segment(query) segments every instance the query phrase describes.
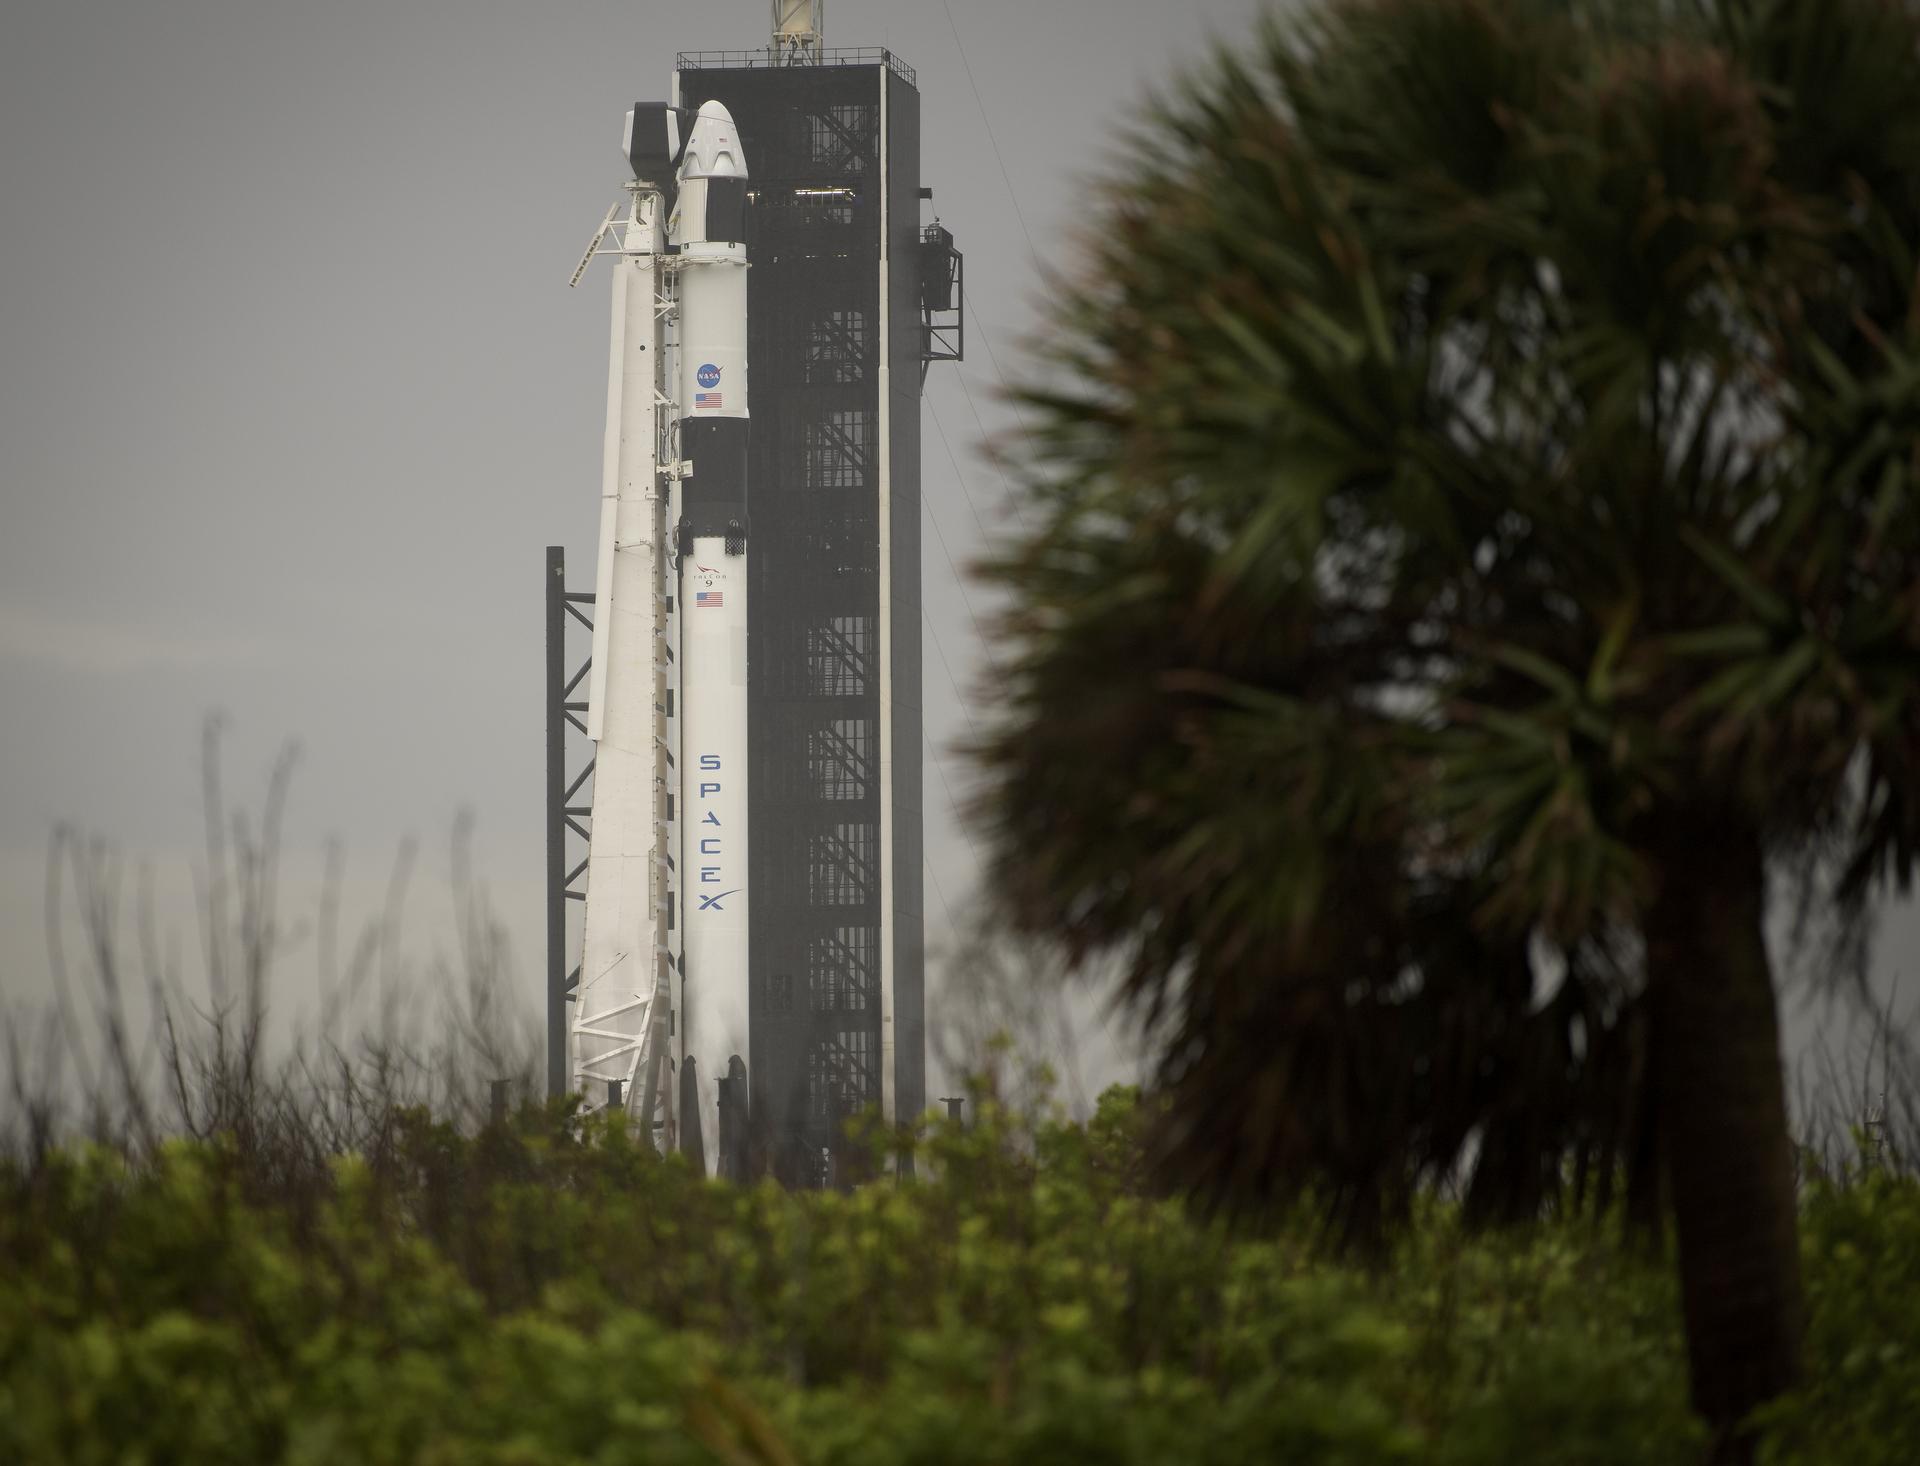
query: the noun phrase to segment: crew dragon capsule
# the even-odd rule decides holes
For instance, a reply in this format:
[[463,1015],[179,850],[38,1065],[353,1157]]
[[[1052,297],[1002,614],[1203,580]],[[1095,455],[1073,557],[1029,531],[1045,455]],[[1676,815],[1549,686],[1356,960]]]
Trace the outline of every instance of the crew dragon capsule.
[[684,917],[682,993],[678,1026],[682,1147],[720,1176],[746,1179],[749,1111],[748,1028],[748,459],[747,262],[744,234],[748,173],[733,120],[723,104],[708,100],[695,113],[677,174],[678,191],[668,230],[680,308],[676,399],[680,521],[677,535],[680,644],[680,867]]

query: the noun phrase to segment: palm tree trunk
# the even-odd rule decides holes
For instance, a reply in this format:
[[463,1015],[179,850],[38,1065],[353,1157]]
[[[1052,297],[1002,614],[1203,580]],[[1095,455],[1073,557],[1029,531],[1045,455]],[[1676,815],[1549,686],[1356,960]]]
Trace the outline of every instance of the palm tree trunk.
[[1700,818],[1661,844],[1660,887],[1646,925],[1656,1111],[1666,1185],[1673,1206],[1693,1405],[1715,1431],[1715,1462],[1751,1462],[1755,1443],[1739,1426],[1754,1408],[1792,1387],[1798,1377],[1803,1317],[1792,1150],[1788,1131],[1775,996],[1763,932],[1765,873],[1760,841],[1751,829]]

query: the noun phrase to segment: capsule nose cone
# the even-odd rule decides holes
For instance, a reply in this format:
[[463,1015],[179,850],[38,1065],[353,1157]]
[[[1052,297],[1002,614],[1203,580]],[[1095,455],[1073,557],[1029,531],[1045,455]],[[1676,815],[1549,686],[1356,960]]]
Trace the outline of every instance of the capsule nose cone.
[[679,173],[681,181],[696,178],[743,178],[747,176],[747,168],[734,122],[728,109],[717,100],[709,100],[700,106],[694,119]]

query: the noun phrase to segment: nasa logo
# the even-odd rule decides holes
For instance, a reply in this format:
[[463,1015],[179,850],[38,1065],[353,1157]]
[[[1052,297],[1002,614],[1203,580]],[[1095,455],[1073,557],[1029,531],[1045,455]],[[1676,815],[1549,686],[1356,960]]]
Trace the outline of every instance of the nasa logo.
[[718,385],[721,379],[721,370],[718,366],[711,363],[701,365],[697,370],[696,377],[698,385],[704,388],[712,388]]

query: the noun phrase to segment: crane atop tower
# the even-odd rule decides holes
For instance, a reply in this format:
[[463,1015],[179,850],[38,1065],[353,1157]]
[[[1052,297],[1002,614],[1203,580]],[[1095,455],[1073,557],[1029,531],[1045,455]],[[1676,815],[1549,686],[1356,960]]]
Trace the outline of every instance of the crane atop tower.
[[824,0],[772,0],[773,46],[785,64],[818,64],[822,57]]

